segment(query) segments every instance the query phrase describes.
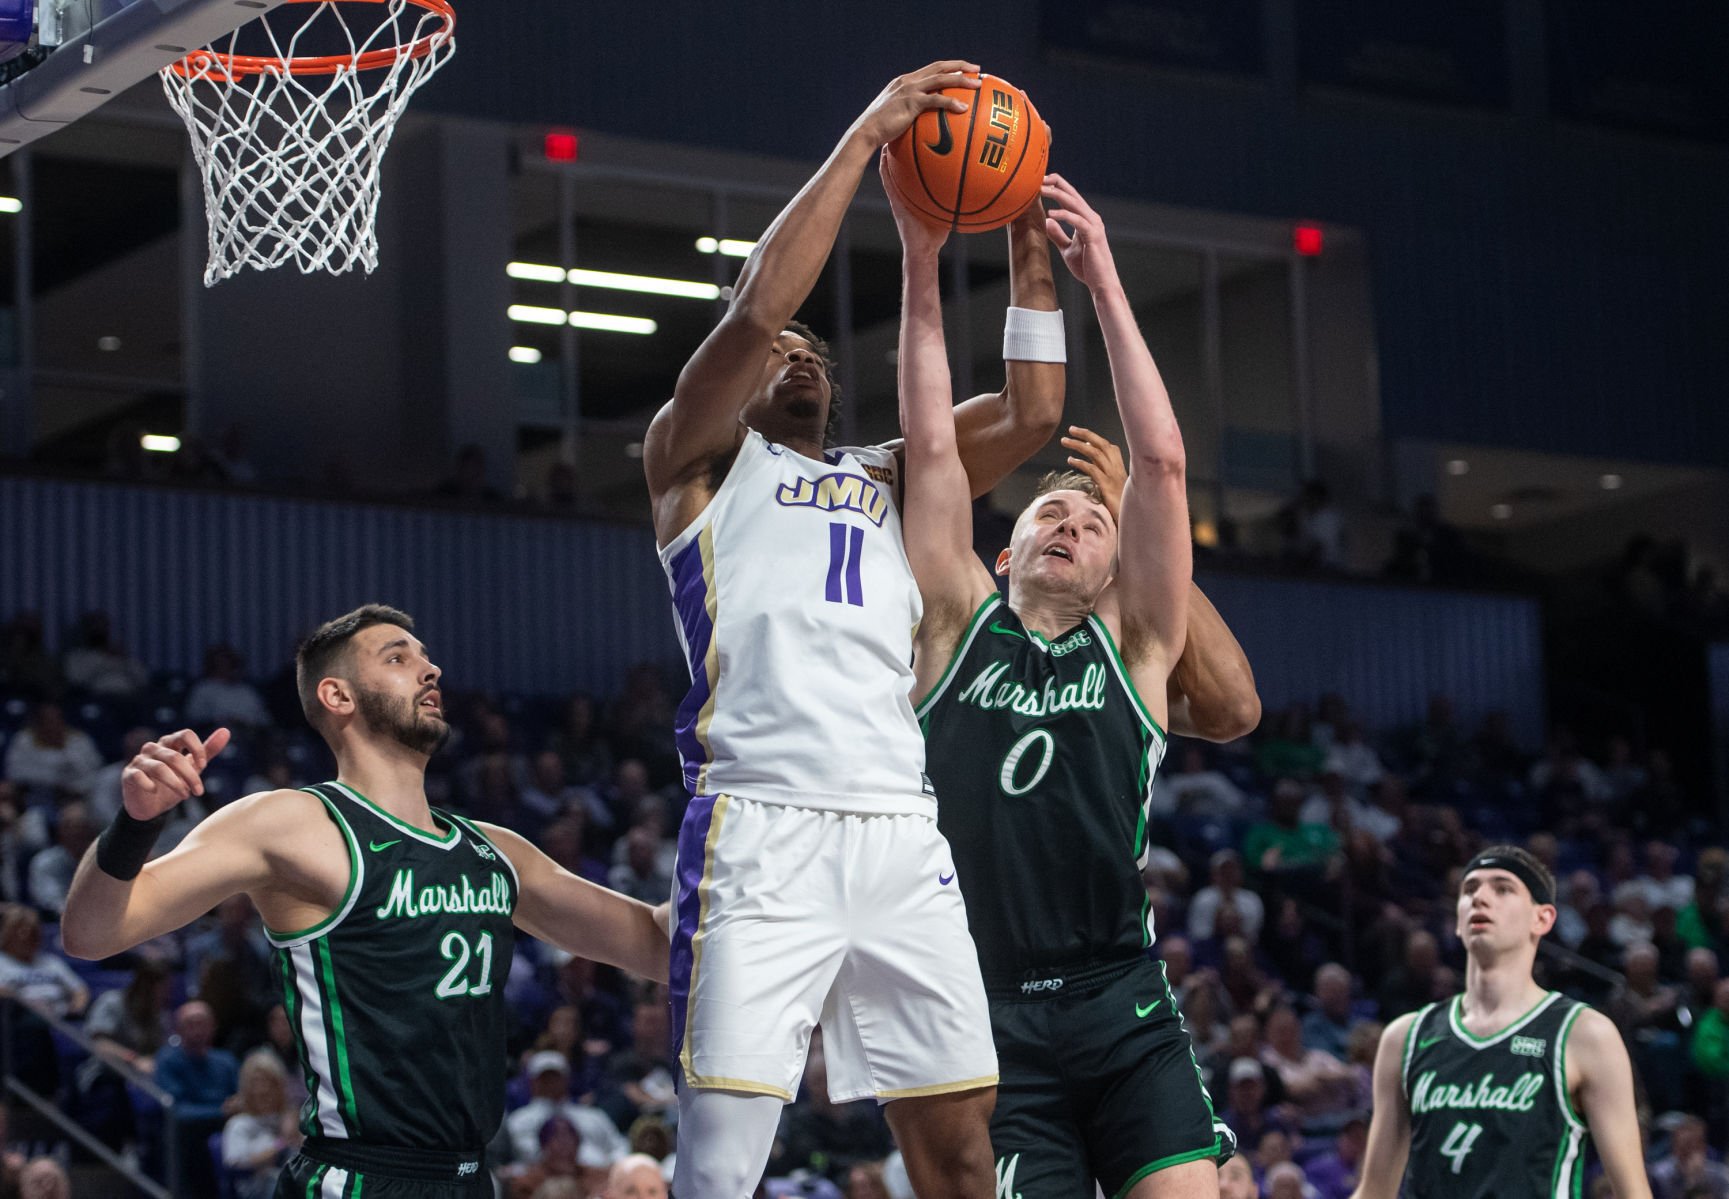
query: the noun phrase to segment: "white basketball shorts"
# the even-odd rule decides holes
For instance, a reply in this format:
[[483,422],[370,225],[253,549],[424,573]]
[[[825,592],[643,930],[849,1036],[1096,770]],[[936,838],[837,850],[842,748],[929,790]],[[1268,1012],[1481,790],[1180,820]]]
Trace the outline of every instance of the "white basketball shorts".
[[723,794],[694,798],[680,832],[674,899],[672,962],[673,1029],[685,1086],[794,1097],[814,1026],[822,1026],[830,1097],[838,1103],[872,1096],[882,1101],[994,1086],[997,1070],[988,1008],[948,845],[931,816],[850,814],[762,803]]

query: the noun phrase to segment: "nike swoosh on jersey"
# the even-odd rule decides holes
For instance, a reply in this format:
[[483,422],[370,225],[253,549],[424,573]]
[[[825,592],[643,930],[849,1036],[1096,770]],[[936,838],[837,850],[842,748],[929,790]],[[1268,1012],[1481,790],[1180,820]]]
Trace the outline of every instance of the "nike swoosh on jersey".
[[946,886],[953,882],[955,876],[952,872],[945,875],[939,873],[939,885]]
[[1159,1000],[1145,1006],[1136,1003],[1136,1013],[1138,1018],[1145,1018],[1163,1005],[1164,1000]]
[[369,849],[373,852],[379,852],[401,842],[401,838],[380,843],[375,841],[369,842]]
[[1421,1050],[1447,1039],[1446,1034],[1441,1034],[1421,1041],[1417,1044],[1416,1049]]
[[937,114],[939,129],[938,141],[934,143],[926,143],[926,147],[933,153],[939,156],[946,156],[953,150],[953,140],[948,121],[949,112],[945,109],[938,109]]
[[1021,632],[1001,625],[999,621],[993,621],[989,627],[991,632],[993,632],[1025,640],[1026,638],[1025,634]]

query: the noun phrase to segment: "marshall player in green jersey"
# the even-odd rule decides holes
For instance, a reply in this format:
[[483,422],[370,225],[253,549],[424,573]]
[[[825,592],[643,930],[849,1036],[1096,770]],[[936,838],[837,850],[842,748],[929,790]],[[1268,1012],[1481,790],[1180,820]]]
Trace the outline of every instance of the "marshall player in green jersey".
[[1133,467],[1121,499],[1121,525],[1079,475],[1036,497],[1019,519],[997,569],[1009,577],[1008,603],[972,552],[968,487],[956,448],[938,294],[937,254],[945,234],[896,207],[904,248],[901,409],[906,448],[905,541],[925,605],[915,644],[916,710],[927,732],[927,763],[954,863],[929,885],[962,886],[987,988],[1001,1076],[991,1130],[1000,1195],[1029,1199],[1071,1199],[1101,1186],[1114,1199],[1187,1199],[1218,1194],[1217,1162],[1235,1148],[1231,1132],[1216,1119],[1171,989],[1147,952],[1153,938],[1137,858],[1145,851],[1148,787],[1166,746],[1167,682],[1185,647],[1192,570],[1183,443],[1168,396],[1117,276],[1102,221],[1068,183],[1055,174],[1045,180],[1046,230],[1071,271],[1093,294]]
[[303,1148],[282,1173],[278,1196],[477,1199],[494,1194],[482,1150],[501,1122],[506,1074],[506,984],[516,927],[576,954],[665,981],[669,961],[663,912],[566,873],[520,836],[430,808],[424,789],[427,761],[449,736],[435,667],[406,613],[371,604],[321,626],[298,651],[297,671],[302,709],[336,755],[338,777],[318,786],[256,794],[227,805],[199,824],[174,852],[145,864],[168,810],[203,789],[200,774],[230,738],[223,728],[203,740],[188,729],[146,745],[122,772],[123,810],[79,867],[65,909],[61,935],[68,953],[100,959],[187,924],[238,891],[253,899],[274,949],[309,1096],[302,1112]]
[[1468,953],[1466,989],[1460,996],[1399,1017],[1385,1028],[1374,1070],[1374,1110],[1360,1183],[1352,1199],[1396,1199],[1573,1199],[1582,1193],[1585,1139],[1593,1139],[1616,1199],[1649,1199],[1629,1058],[1619,1032],[1607,1017],[1587,1006],[1540,987],[1532,976],[1538,943],[1556,921],[1554,877],[1533,855],[1514,846],[1493,846],[1481,852],[1465,867],[1457,903],[1457,932]]

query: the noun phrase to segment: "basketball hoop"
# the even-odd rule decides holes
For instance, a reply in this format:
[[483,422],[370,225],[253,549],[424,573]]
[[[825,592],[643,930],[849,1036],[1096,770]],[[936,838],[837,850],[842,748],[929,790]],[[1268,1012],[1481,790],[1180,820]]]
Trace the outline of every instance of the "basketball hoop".
[[[287,0],[288,5],[312,5],[312,13],[285,35],[265,17],[232,34],[221,50],[214,46],[196,51],[160,72],[170,102],[186,124],[203,180],[209,227],[209,256],[204,278],[207,287],[248,267],[266,271],[293,261],[303,273],[345,273],[359,263],[370,274],[379,262],[375,225],[382,162],[396,124],[413,94],[454,52],[455,13],[449,0]],[[383,18],[365,31],[343,10],[361,3],[383,10]]]

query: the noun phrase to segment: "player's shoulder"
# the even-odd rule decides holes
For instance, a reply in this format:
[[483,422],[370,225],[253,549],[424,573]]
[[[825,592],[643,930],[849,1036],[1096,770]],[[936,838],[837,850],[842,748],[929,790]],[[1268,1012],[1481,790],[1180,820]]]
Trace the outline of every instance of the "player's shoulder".
[[212,817],[223,816],[234,822],[250,824],[289,824],[324,811],[325,800],[310,790],[294,788],[282,788],[251,793],[220,808]]
[[1382,1047],[1390,1046],[1400,1048],[1412,1029],[1430,1009],[1425,1007],[1404,1014],[1395,1018],[1386,1025],[1382,1034]]
[[275,791],[256,791],[216,810],[205,823],[245,831],[249,836],[268,837],[285,836],[308,829],[335,828],[325,814],[325,801],[313,792],[290,787],[281,787]]
[[275,848],[304,843],[308,837],[318,838],[325,829],[332,838],[341,836],[324,813],[323,800],[309,790],[277,789],[249,794],[219,808],[197,826],[189,838],[207,846],[238,842]]
[[1621,1031],[1608,1016],[1585,1002],[1576,1000],[1565,1000],[1568,1010],[1563,1018],[1568,1029],[1566,1051],[1570,1055],[1580,1052],[1589,1054],[1611,1048],[1624,1048]]

